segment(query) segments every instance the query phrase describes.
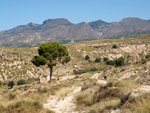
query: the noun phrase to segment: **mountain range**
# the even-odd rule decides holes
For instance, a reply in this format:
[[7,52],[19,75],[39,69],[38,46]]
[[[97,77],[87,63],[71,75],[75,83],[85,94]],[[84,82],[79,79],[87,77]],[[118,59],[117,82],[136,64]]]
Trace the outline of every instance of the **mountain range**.
[[112,22],[110,23],[100,20],[89,22],[90,23],[83,22],[76,24],[71,23],[71,22],[64,18],[60,18],[56,19],[49,19],[44,21],[43,24],[38,24],[32,23],[32,22],[26,25],[21,25],[9,30],[3,31],[0,32],[0,45],[3,46],[21,47],[30,46],[37,46],[43,43],[51,41],[57,41],[61,43],[77,42],[80,41],[95,40],[105,38],[111,38],[120,37],[128,35],[146,33],[150,33],[150,20],[145,20],[138,18],[125,18],[123,19],[119,22]]

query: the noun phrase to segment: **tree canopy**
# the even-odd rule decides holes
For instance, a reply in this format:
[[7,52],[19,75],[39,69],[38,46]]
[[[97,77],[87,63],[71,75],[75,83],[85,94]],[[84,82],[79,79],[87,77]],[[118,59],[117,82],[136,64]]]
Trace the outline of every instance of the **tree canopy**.
[[38,67],[41,65],[48,65],[48,66],[50,69],[50,79],[51,81],[52,68],[53,66],[57,66],[55,65],[59,62],[63,64],[64,64],[70,61],[71,59],[69,55],[69,53],[67,49],[64,45],[61,45],[57,42],[48,42],[50,43],[45,43],[40,46],[38,50],[38,56],[34,56],[32,60],[31,61],[32,63]]

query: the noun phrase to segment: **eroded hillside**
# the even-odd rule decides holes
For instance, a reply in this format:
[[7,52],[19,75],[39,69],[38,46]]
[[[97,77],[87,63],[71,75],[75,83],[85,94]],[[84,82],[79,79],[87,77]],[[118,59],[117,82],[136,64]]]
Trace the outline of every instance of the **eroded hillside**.
[[[0,81],[2,81],[0,84],[0,112],[5,113],[20,113],[20,111],[26,113],[32,112],[39,113],[100,113],[149,113],[150,104],[150,99],[149,95],[150,91],[150,36],[148,35],[138,38],[134,38],[114,40],[101,40],[68,44],[67,47],[69,51],[71,57],[71,61],[67,64],[63,65],[59,63],[54,69],[53,76],[51,85],[47,83],[49,76],[49,70],[46,66],[36,67],[30,62],[33,56],[37,54],[37,48],[8,48],[0,47]],[[15,84],[13,88],[8,89],[7,84],[9,80],[14,80]],[[26,79],[26,84],[20,85],[16,85],[18,80],[22,79]],[[114,64],[120,57],[124,59],[122,63],[115,65]],[[29,79],[31,78],[40,78],[41,85],[37,79]],[[107,77],[107,81],[103,79],[105,74]],[[89,58],[84,59],[88,54]],[[97,58],[98,60],[94,60]]]
[[[87,70],[92,68],[96,68],[98,71],[102,71],[106,70],[107,71],[109,76],[117,76],[121,77],[125,76],[126,73],[133,75],[142,75],[136,77],[144,77],[149,78],[149,76],[145,76],[149,73],[149,62],[146,62],[142,64],[143,60],[145,60],[146,55],[150,54],[150,37],[148,36],[144,36],[146,37],[138,38],[121,39],[117,40],[101,40],[85,42],[78,43],[74,43],[66,45],[68,49],[72,59],[68,64],[62,65],[61,64],[57,65],[54,69],[54,77],[58,77],[60,78],[63,76],[69,76],[74,74],[72,70]],[[42,76],[49,76],[49,70],[46,66],[36,68],[31,62],[32,57],[37,54],[37,49],[39,48],[7,48],[1,47],[0,56],[0,74],[0,78],[2,81],[13,80],[34,78],[38,78]],[[107,58],[111,60],[119,58],[120,57],[124,57],[125,59],[125,64],[121,68],[117,68],[113,66],[106,65],[106,63],[102,59]],[[94,63],[95,58],[100,58],[102,62],[98,63]],[[90,56],[90,60],[86,62],[85,58],[86,54]],[[117,48],[113,48],[112,45],[117,45]],[[114,72],[116,71],[117,73]]]

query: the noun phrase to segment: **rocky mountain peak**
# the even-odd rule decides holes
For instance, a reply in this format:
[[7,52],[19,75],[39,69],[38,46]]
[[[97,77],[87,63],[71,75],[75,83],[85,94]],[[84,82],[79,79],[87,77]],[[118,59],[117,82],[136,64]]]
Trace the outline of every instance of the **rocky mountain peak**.
[[99,32],[103,32],[109,25],[110,24],[101,20],[98,20],[96,21],[89,22],[89,25],[95,30]]
[[48,19],[43,22],[43,25],[47,24],[51,24],[64,25],[71,25],[72,23],[66,19],[64,18],[58,18],[56,19]]
[[89,24],[98,23],[96,24],[101,24],[105,23],[109,24],[110,23],[104,22],[104,21],[100,19],[100,20],[89,22]]
[[32,22],[31,22],[26,25],[33,27],[38,25]]
[[146,20],[143,20],[139,18],[135,18],[127,17],[129,18],[125,18],[120,21],[120,23],[125,24],[137,24],[142,22]]

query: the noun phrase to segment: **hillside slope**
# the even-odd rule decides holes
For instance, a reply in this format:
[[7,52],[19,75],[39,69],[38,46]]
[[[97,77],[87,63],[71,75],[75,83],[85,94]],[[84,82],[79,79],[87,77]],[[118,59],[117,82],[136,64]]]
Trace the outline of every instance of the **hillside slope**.
[[[105,64],[106,63],[102,60],[105,58],[109,58],[111,60],[116,59],[120,57],[124,57],[126,60],[126,64],[123,68],[127,68],[124,73],[128,72],[130,69],[133,70],[137,71],[134,67],[138,66],[140,62],[144,59],[146,55],[150,54],[150,40],[149,35],[148,35],[141,38],[133,39],[132,38],[128,39],[112,40],[105,40],[107,39],[101,40],[93,41],[77,43],[74,43],[66,45],[69,51],[72,58],[71,62],[70,62],[64,66],[60,64],[54,68],[54,75],[60,76],[61,78],[61,75],[68,75],[73,74],[74,69],[78,70],[82,69],[84,70],[92,68],[96,68],[99,70],[106,70],[110,68],[110,66]],[[44,75],[49,77],[49,72],[48,68],[44,67],[38,68],[33,65],[30,60],[34,57],[33,56],[37,54],[37,48],[7,48],[1,47],[0,58],[0,70],[0,79],[3,80],[11,80],[11,79],[15,80],[23,78],[26,79],[34,77],[37,78]],[[99,58],[101,59],[101,63],[100,64],[94,63],[95,58]],[[90,60],[92,61],[88,62],[83,58],[87,55],[89,55],[91,59]],[[140,75],[142,75],[142,73],[145,73],[143,69],[142,71],[136,72]],[[119,47],[116,49],[112,48],[112,44],[113,46],[115,44]],[[144,68],[145,64],[140,64],[142,65],[138,67]],[[120,69],[115,67],[114,67],[114,69]],[[111,72],[112,76],[114,72]],[[111,66],[112,68],[113,70],[113,66]]]
[[[71,57],[71,61],[67,64],[63,65],[59,64],[54,68],[52,80],[51,84],[47,83],[49,79],[49,70],[46,66],[36,67],[30,61],[37,52],[37,48],[10,48],[0,47],[0,95],[0,112],[4,113],[9,112],[13,113],[20,112],[52,113],[56,112],[64,113],[62,112],[68,113],[72,112],[79,113],[83,112],[106,113],[117,113],[115,112],[124,113],[149,113],[149,105],[150,99],[149,95],[150,91],[150,34],[139,38],[119,39],[107,39],[74,43],[65,45],[69,51]],[[119,65],[108,65],[106,61],[104,61],[107,57],[111,62],[121,57],[125,59],[123,64]],[[7,84],[10,80],[14,80],[15,84],[13,88],[8,88]],[[23,80],[21,79],[26,79],[26,84],[21,85],[17,85],[18,80]],[[89,55],[90,59],[85,61],[85,55]],[[95,62],[96,57],[102,60],[99,62]],[[104,75],[106,75],[108,79],[104,80]],[[118,46],[115,48],[112,46],[114,45]]]

